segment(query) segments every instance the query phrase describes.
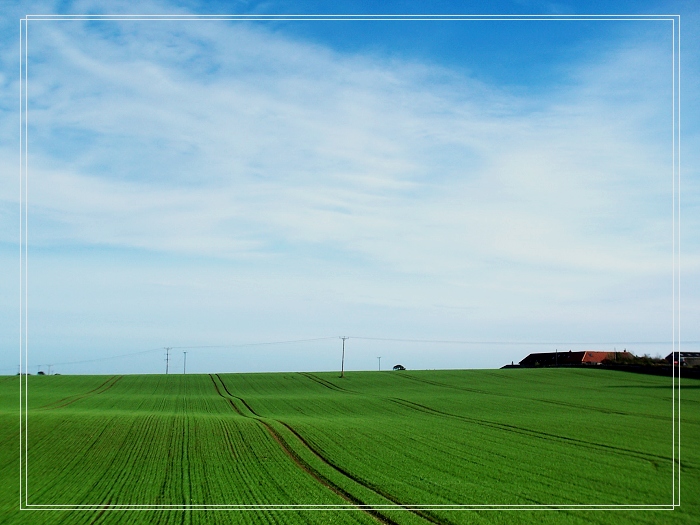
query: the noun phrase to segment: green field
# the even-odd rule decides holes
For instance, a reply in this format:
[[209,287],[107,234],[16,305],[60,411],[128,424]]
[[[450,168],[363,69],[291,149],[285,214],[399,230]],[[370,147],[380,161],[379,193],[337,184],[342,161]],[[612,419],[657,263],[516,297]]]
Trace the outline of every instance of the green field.
[[[672,505],[673,498],[671,378],[595,369],[514,369],[383,372],[319,373],[89,376],[28,376],[28,407],[26,425],[26,504],[42,506],[63,505],[65,510],[18,510],[20,465],[19,406],[19,377],[0,377],[0,523],[44,524],[355,523],[396,525],[490,523],[699,523],[700,515],[700,380],[683,380],[681,391],[681,507],[674,510],[587,510],[574,505]],[[448,510],[434,505],[559,505],[566,510]],[[347,506],[348,510],[322,510],[318,505]],[[309,510],[284,509],[284,505],[305,505]]]

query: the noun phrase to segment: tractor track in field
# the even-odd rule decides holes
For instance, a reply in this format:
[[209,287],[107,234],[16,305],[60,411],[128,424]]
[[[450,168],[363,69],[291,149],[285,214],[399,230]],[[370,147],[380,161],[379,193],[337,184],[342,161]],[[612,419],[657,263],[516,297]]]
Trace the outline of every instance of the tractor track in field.
[[[38,408],[35,410],[52,410],[65,407],[80,400],[92,395],[98,395],[103,393],[112,388],[117,382],[123,378],[123,376],[112,376],[97,387],[90,391],[77,396],[70,396],[53,402]],[[63,401],[68,401],[60,405]]]
[[[192,480],[188,450],[187,450],[189,431],[189,422],[186,415],[183,422],[186,429],[186,431],[183,436],[181,447],[181,463],[182,467],[181,472],[181,483],[183,490],[187,486],[188,489],[187,500],[183,505],[188,505],[192,500],[193,489],[192,488]],[[182,523],[184,524],[185,520],[185,513],[183,513]],[[185,475],[188,477],[185,483]]]
[[[236,412],[240,415],[244,417],[249,417],[244,415],[241,411],[235,404],[231,398],[223,395],[221,391],[212,374],[209,375],[214,385],[216,391],[218,395],[226,400],[233,409]],[[221,380],[218,374],[216,374],[220,381]],[[223,382],[222,385],[223,387]]]
[[[663,416],[633,412],[626,412],[604,408],[593,407],[560,401],[534,398],[524,398],[531,401],[573,408],[607,414],[626,416],[633,416],[660,420],[665,422],[669,422],[669,418]],[[481,390],[432,381],[402,374],[397,376],[402,378],[435,386],[457,390],[481,394],[522,400],[517,396],[493,392],[489,392]]]
[[103,515],[107,509],[109,509],[111,504],[111,500],[108,500],[107,503],[102,506],[100,510],[95,516],[89,523],[89,525],[93,525],[99,522],[100,519]]
[[[294,462],[297,466],[311,476],[318,482],[331,490],[380,522],[389,525],[400,525],[395,521],[382,514],[323,475],[302,458],[287,444],[282,436],[258,414],[241,398],[232,394],[228,389],[219,374],[215,374],[229,398],[223,395],[213,376],[209,374],[218,394],[229,402],[232,407],[239,415],[253,419],[263,425],[280,447]],[[376,487],[367,484],[358,477],[335,464],[322,454],[293,428],[288,424],[279,420],[273,420],[289,430],[307,450],[323,463],[345,477],[415,515],[424,519],[436,525],[450,525],[449,521],[441,520],[427,513],[400,502],[393,496]],[[235,404],[231,398],[237,399],[247,407],[254,416],[245,415]]]
[[390,501],[396,505],[428,521],[437,525],[443,525],[451,523],[445,520],[441,520],[426,512],[417,509],[418,506],[412,506],[401,502],[394,496],[384,491],[378,487],[368,484],[363,480],[345,469],[339,466],[327,458],[296,431],[296,430],[286,423],[278,421],[297,437],[298,440],[321,461],[349,479],[379,495]]
[[358,393],[338,386],[328,381],[318,377],[310,373],[300,372],[299,374],[327,388],[336,391],[340,392],[354,394]]
[[[656,464],[656,460],[668,460],[668,457],[660,456],[609,445],[586,441],[511,425],[477,419],[441,411],[424,405],[399,398],[388,398],[388,400],[407,408],[435,415],[464,421],[470,423],[542,439],[554,439],[586,447],[591,447],[603,450],[613,450],[629,456]],[[515,397],[506,394],[494,393],[476,389],[447,384],[406,375],[398,375],[398,377],[443,388],[447,388],[481,394],[512,398]],[[278,421],[296,435],[298,439],[320,459],[342,474],[365,486],[364,482],[327,459],[293,429],[283,422]],[[331,384],[325,385],[326,381],[309,373],[300,373],[316,382],[334,390],[355,394],[360,393],[344,389]],[[382,493],[379,488],[367,486],[372,490],[398,505],[404,506],[390,495]],[[578,405],[561,402],[541,400],[533,400],[559,405],[587,409]],[[622,415],[633,415],[628,413],[600,410],[600,412]],[[644,414],[634,414],[634,415],[645,416]],[[664,419],[658,415],[658,419]]]
[[511,432],[547,440],[556,440],[581,446],[594,448],[602,450],[611,450],[632,457],[646,461],[653,461],[652,459],[667,461],[671,458],[654,454],[646,453],[620,447],[587,441],[530,429],[504,423],[493,422],[446,412],[400,398],[386,398],[390,401],[401,406],[426,413],[459,420],[478,425]]
[[599,413],[626,416],[631,416],[642,417],[646,419],[654,419],[663,421],[668,423],[672,421],[672,419],[664,416],[632,412],[626,412],[596,407],[589,407],[582,405],[560,401],[531,398],[524,398],[526,399],[539,402],[583,410],[587,410]]
[[[209,374],[213,382],[218,395],[227,400],[236,413],[247,418],[253,419],[263,426],[285,454],[302,470],[312,477],[319,483],[354,505],[360,510],[365,512],[385,525],[400,525],[394,521],[381,515],[373,509],[363,508],[364,502],[355,497],[319,473],[290,448],[276,430],[267,423],[241,398],[232,394],[228,389],[219,374],[215,374],[224,389],[229,397],[225,396],[221,391],[213,375]],[[232,398],[239,399],[254,416],[246,415],[237,407]]]
[[[171,445],[173,441],[174,429],[174,424],[171,423],[169,430],[167,452],[168,460],[167,464],[170,465],[174,464],[174,456],[173,447],[169,445]],[[172,478],[171,474],[169,469],[166,469],[163,478],[159,491],[159,498],[164,501],[167,501],[166,496],[165,490],[169,482]]]
[[424,383],[443,388],[449,388],[451,389],[469,392],[487,395],[491,395],[503,397],[514,397],[509,395],[505,394],[490,392],[473,388],[470,388],[447,384],[416,377],[414,376],[403,374],[396,374],[396,377],[416,382]]

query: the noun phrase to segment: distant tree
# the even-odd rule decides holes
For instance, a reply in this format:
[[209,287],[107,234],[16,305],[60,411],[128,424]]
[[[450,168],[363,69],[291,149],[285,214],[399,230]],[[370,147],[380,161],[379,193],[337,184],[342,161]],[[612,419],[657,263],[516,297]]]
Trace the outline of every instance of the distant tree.
[[45,372],[44,371],[40,371],[39,370],[38,375],[45,375]]
[[602,361],[603,364],[634,365],[655,366],[668,364],[665,359],[658,357],[652,357],[647,354],[641,356],[637,356],[629,352],[624,352],[610,353],[607,359]]
[[399,364],[398,364],[393,367],[393,370],[406,370],[406,369],[403,365]]

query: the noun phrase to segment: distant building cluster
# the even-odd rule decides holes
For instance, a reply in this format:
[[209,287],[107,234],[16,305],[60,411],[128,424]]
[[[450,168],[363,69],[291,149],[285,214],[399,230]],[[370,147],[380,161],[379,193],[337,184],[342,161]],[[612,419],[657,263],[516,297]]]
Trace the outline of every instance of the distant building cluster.
[[509,367],[546,367],[592,365],[627,365],[658,366],[679,365],[683,367],[700,367],[700,352],[672,352],[663,359],[659,357],[653,358],[647,355],[640,357],[626,351],[619,352],[601,351],[594,350],[570,351],[559,352],[531,353],[517,364],[505,365]]
[[671,364],[683,366],[700,366],[700,352],[673,352],[667,356],[666,360]]
[[600,364],[605,361],[616,362],[616,361],[623,362],[628,361],[634,358],[633,354],[625,351],[621,352],[615,352],[586,350],[584,351],[578,351],[538,353],[531,354],[519,362],[519,365],[525,367],[550,366],[561,366],[587,364]]

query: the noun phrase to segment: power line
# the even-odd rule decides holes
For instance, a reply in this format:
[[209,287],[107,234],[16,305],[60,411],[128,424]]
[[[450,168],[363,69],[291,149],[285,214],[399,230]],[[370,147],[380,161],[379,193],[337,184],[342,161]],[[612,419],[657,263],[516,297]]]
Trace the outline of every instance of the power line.
[[[594,341],[582,342],[560,341],[486,341],[395,338],[352,336],[352,338],[361,340],[426,344],[494,345],[513,346],[546,346],[615,345],[669,345],[672,341]],[[297,343],[312,342],[335,339],[336,336],[289,340],[246,343],[237,343],[221,345],[198,345],[167,347],[171,349],[224,349]],[[96,358],[52,363],[52,368],[59,366],[93,363],[162,351],[166,347],[161,347],[146,350]],[[699,340],[677,342],[683,345],[695,345],[700,344]],[[343,345],[343,355],[341,365],[341,373],[344,373],[344,343]],[[9,367],[0,370],[13,370]],[[168,365],[166,361],[166,374],[168,370]],[[46,365],[32,365],[41,367]],[[169,355],[165,358],[169,361]],[[349,335],[343,338],[348,339]]]
[[[418,343],[445,344],[495,345],[531,346],[538,345],[636,345],[653,345],[670,344],[672,341],[590,341],[586,342],[556,341],[483,341],[457,340],[436,340],[420,339],[388,338],[353,336],[353,339],[380,341]],[[700,341],[681,341],[680,344],[700,344]]]
[[172,347],[176,349],[192,349],[215,348],[234,348],[254,346],[284,344],[306,342],[311,342],[325,340],[335,339],[335,337],[323,337],[319,338],[303,339],[266,342],[232,344],[222,345],[209,345],[187,346]]
[[249,343],[218,345],[204,345],[182,346],[171,347],[171,349],[195,349],[218,348],[234,348],[256,346],[283,344],[318,341],[325,340],[335,339],[334,335],[333,337],[326,337],[305,339],[278,341],[267,342]]
[[[305,339],[264,342],[235,344],[223,345],[210,345],[186,346],[168,347],[171,349],[196,349],[219,348],[234,348],[254,346],[270,345],[318,341],[335,339],[335,336],[326,337]],[[161,351],[166,347],[159,347],[140,351],[96,358],[53,363],[53,367],[57,366],[72,365],[97,362],[141,355]],[[15,368],[5,368],[4,370],[12,370]],[[31,365],[40,367],[46,365]]]
[[75,361],[55,363],[53,366],[64,365],[78,364],[108,360],[120,358],[124,357],[128,357],[150,353],[162,350],[162,346],[161,348],[152,349],[131,353],[112,356]]

